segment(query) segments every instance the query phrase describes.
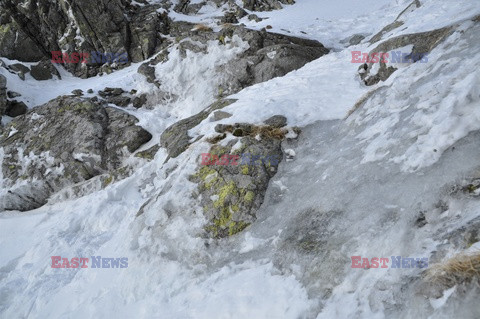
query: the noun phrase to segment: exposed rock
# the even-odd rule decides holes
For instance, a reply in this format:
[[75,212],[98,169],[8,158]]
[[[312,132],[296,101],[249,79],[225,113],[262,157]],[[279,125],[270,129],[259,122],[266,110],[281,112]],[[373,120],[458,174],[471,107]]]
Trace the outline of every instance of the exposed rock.
[[31,69],[30,73],[34,79],[38,80],[39,81],[52,79],[52,75],[56,75],[60,79],[60,75],[56,69],[53,65],[50,60],[46,59],[44,59],[36,65],[32,66]]
[[215,110],[220,109],[236,101],[234,100],[221,100],[216,102],[204,110],[193,116],[179,121],[168,128],[162,133],[160,140],[160,145],[166,148],[170,157],[175,158],[188,148],[190,144],[190,138],[188,135],[188,131],[197,125],[209,116],[210,113]]
[[[50,57],[51,51],[76,52],[95,52],[117,54],[126,52],[133,62],[138,62],[152,55],[163,42],[161,33],[165,33],[168,22],[168,16],[157,12],[164,4],[156,5],[136,6],[126,1],[120,0],[75,0],[67,2],[55,2],[43,1],[35,2],[25,6],[15,0],[4,0],[1,4],[1,11],[12,17],[15,27],[35,43],[32,48],[38,47],[43,56]],[[62,65],[79,77],[90,77],[99,73],[104,62],[98,63],[67,63]],[[125,66],[121,64],[115,66],[109,65],[109,71]]]
[[215,111],[213,117],[213,121],[217,121],[222,120],[228,118],[232,116],[230,113],[218,110],[219,111]]
[[131,98],[127,96],[121,95],[126,92],[121,88],[110,88],[106,87],[103,91],[99,91],[98,93],[101,97],[105,99],[106,102],[114,104],[118,106],[125,107],[129,105],[131,101]]
[[402,21],[395,21],[390,24],[386,26],[380,31],[371,38],[369,42],[372,44],[377,42],[387,33],[403,25],[405,23]]
[[7,81],[6,80],[5,76],[4,76],[0,74],[0,119],[5,112],[7,105],[6,86]]
[[[27,62],[35,62],[40,60],[44,55],[42,49],[20,29],[7,13],[5,21],[2,20],[2,24],[0,24],[0,56],[2,56],[12,60],[17,60]],[[0,11],[0,15],[4,12]]]
[[104,98],[112,96],[119,96],[123,93],[126,92],[121,88],[112,88],[106,87],[102,92],[102,90],[98,92],[99,95]]
[[16,117],[24,114],[27,112],[28,108],[24,102],[19,102],[15,100],[11,101],[9,101],[8,100],[6,109],[5,114],[11,117]]
[[256,14],[250,14],[249,16],[248,14],[248,18],[251,22],[252,20],[256,22],[260,22],[264,19],[258,17]]
[[355,34],[347,38],[339,42],[343,44],[349,43],[348,44],[348,46],[356,45],[360,43],[361,41],[365,39],[365,35],[361,34]]
[[7,91],[7,94],[8,98],[15,98],[21,96],[21,94],[17,92],[11,91]]
[[149,62],[145,62],[147,63],[144,63],[139,67],[137,72],[140,74],[144,75],[146,78],[147,82],[155,84],[157,87],[160,86],[160,85],[156,79],[155,72],[155,68],[152,66],[151,66]]
[[[329,52],[322,44],[316,41],[304,39],[277,34],[250,30],[240,26],[231,26],[223,29],[220,33],[211,32],[203,32],[199,34],[191,33],[192,24],[180,23],[171,28],[180,34],[187,34],[195,41],[204,42],[209,39],[224,39],[236,35],[249,43],[249,49],[232,61],[218,70],[222,75],[222,83],[219,89],[226,96],[237,92],[244,88],[254,84],[269,80],[275,77],[282,76]],[[182,120],[169,127],[161,136],[160,145],[168,150],[170,157],[176,157],[184,151],[190,143],[190,138],[186,132],[199,124],[213,111],[222,108],[232,102],[230,101],[220,100],[205,110],[191,117]]]
[[[256,127],[248,123],[242,124],[238,123],[232,127],[249,127],[248,134],[246,129],[240,140],[242,147],[232,152],[232,147],[239,141],[234,139],[225,146],[215,145],[211,148],[208,155],[202,154],[202,165],[191,180],[199,184],[198,190],[201,195],[201,204],[208,223],[205,228],[210,237],[219,238],[231,236],[243,230],[256,219],[255,213],[262,203],[270,179],[276,172],[282,157],[281,142],[287,132],[271,127]],[[237,156],[233,161],[232,156]]]
[[160,147],[158,144],[155,145],[146,150],[139,152],[136,153],[135,156],[136,157],[148,160],[149,161],[153,160]]
[[[414,63],[421,59],[423,55],[430,53],[433,49],[453,32],[453,28],[449,27],[438,29],[432,31],[398,36],[385,41],[380,44],[370,52],[370,57],[373,53],[384,52],[390,52],[395,49],[404,47],[408,45],[413,45],[412,51],[407,56],[412,63]],[[377,73],[371,74],[373,63],[363,64],[359,69],[359,73],[361,78],[367,86],[373,85],[381,81],[385,81],[391,74],[397,70],[394,66],[388,66],[380,60]]]
[[131,99],[130,97],[121,95],[122,96],[115,96],[109,97],[105,100],[109,103],[111,103],[121,107],[125,107],[129,105],[131,101]]
[[24,74],[25,74],[31,71],[30,70],[26,65],[20,63],[16,63],[9,66],[8,69],[13,71],[17,73],[20,72]]
[[296,2],[293,0],[243,0],[244,8],[248,10],[255,11],[268,11],[280,9],[282,8],[282,4],[293,4]]
[[275,128],[279,128],[283,127],[287,125],[287,119],[285,116],[279,115],[275,115],[264,121],[264,123],[270,126]]
[[244,9],[235,4],[231,4],[232,10],[225,13],[221,20],[222,23],[228,23],[235,24],[240,22],[238,20],[244,17],[248,14]]
[[7,67],[8,70],[13,73],[18,75],[20,79],[25,80],[25,74],[26,74],[31,71],[30,70],[28,67],[20,63],[16,63]]
[[221,85],[221,90],[225,96],[235,93],[248,86],[266,81],[276,77],[283,76],[292,71],[300,68],[306,64],[330,52],[320,43],[316,41],[287,36],[273,33],[250,30],[242,27],[230,27],[222,30],[221,35],[223,38],[236,35],[249,43],[250,48],[240,56],[229,63],[222,69],[224,76],[224,81]]
[[131,30],[131,37],[132,43],[130,47],[130,56],[133,62],[143,61],[162,49],[163,39],[160,35],[163,34],[168,34],[168,17],[167,13],[161,14],[157,13],[158,7],[156,6],[146,6],[139,9],[130,21],[129,28]]
[[142,94],[138,96],[136,96],[133,100],[133,106],[136,108],[141,108],[147,101],[147,94]]
[[87,180],[93,177],[119,168],[123,159],[151,139],[151,134],[135,125],[138,121],[132,116],[117,109],[105,107],[88,99],[68,96],[58,98],[31,110],[25,116],[17,117],[6,126],[0,140],[0,147],[4,148],[5,155],[2,167],[5,184],[5,191],[0,193],[0,210],[29,210],[45,205],[50,195],[67,186]]
[[76,89],[72,91],[72,94],[76,96],[81,96],[83,95],[83,91],[80,89]]
[[421,6],[421,4],[419,0],[414,0],[411,4],[406,7],[397,17],[393,22],[386,26],[380,31],[372,37],[369,41],[372,44],[377,42],[381,40],[384,35],[393,30],[403,25],[404,23],[400,18],[407,13],[412,11]]

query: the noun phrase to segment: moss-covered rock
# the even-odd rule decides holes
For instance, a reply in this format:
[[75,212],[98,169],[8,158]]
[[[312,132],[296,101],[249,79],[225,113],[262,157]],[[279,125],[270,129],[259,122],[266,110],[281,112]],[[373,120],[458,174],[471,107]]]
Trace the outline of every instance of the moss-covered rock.
[[[286,134],[270,134],[266,133],[277,129],[272,127],[257,127],[249,124],[250,129],[248,134],[240,138],[241,147],[231,148],[239,141],[235,139],[225,145],[213,145],[208,152],[211,156],[210,165],[202,165],[190,179],[198,184],[198,191],[201,196],[201,204],[208,221],[205,229],[212,238],[222,238],[234,235],[248,227],[256,218],[256,212],[262,203],[269,181],[276,171],[282,157],[281,142]],[[238,165],[234,165],[223,155],[238,156]],[[224,126],[228,130],[234,130],[234,126]],[[259,139],[255,138],[259,133],[263,137]],[[220,165],[225,163],[225,158],[229,165]]]

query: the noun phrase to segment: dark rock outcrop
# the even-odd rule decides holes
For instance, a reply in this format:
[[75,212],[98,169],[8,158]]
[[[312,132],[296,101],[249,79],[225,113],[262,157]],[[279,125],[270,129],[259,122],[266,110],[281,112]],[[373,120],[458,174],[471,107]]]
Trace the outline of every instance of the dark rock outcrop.
[[248,10],[255,11],[269,11],[279,9],[283,8],[281,4],[293,4],[296,2],[293,0],[243,0],[244,8]]
[[0,56],[2,56],[14,60],[29,62],[35,62],[40,60],[45,55],[41,49],[28,35],[23,32],[8,14],[7,12],[0,12]]
[[0,73],[0,121],[3,114],[4,114],[7,106],[7,93],[6,82],[7,84],[6,78],[2,75]]
[[[307,63],[330,52],[320,43],[316,41],[287,36],[283,35],[252,30],[241,27],[232,26],[224,29],[219,33],[209,31],[198,34],[190,34],[192,41],[205,41],[209,39],[219,39],[220,43],[229,37],[238,36],[249,43],[249,49],[232,61],[223,66],[218,71],[222,78],[219,90],[222,96],[233,94],[248,86],[282,76],[303,66]],[[163,132],[160,142],[161,146],[167,148],[170,157],[176,157],[184,151],[191,142],[187,132],[206,118],[213,111],[224,107],[231,103],[220,100],[198,114],[182,120],[176,123]],[[181,33],[188,32],[179,30],[189,30],[190,25],[183,23],[177,26],[177,32]]]
[[54,75],[60,78],[60,75],[56,69],[53,65],[50,60],[46,59],[42,59],[38,64],[31,67],[31,69],[30,73],[34,79],[39,81],[52,79]]
[[283,76],[292,71],[301,68],[307,63],[312,61],[328,53],[330,51],[317,41],[288,36],[269,32],[252,30],[241,27],[231,27],[223,29],[219,38],[224,39],[228,37],[238,36],[249,44],[249,49],[237,58],[226,65],[223,71],[224,81],[220,89],[224,95],[227,95],[235,93],[246,87],[269,80],[273,78]]
[[[235,139],[229,142],[226,146],[214,145],[209,151],[208,155],[202,154],[202,164],[196,173],[191,177],[192,181],[198,183],[198,191],[201,196],[201,205],[208,222],[205,228],[209,236],[215,238],[222,238],[231,236],[243,230],[256,219],[256,212],[262,203],[270,179],[274,176],[283,157],[281,142],[288,130],[275,128],[270,126],[257,127],[253,125],[240,123],[235,125],[222,125],[224,132],[233,132],[239,129],[243,130],[239,140]],[[240,140],[242,146],[233,150],[231,148]]]
[[[137,62],[143,60],[151,56],[162,41],[161,33],[165,33],[168,22],[168,16],[157,12],[161,5],[133,6],[124,0],[73,0],[68,2],[34,1],[25,5],[15,0],[2,0],[0,9],[7,15],[12,18],[12,22],[0,30],[6,31],[10,25],[14,25],[26,39],[30,39],[28,43],[33,42],[33,56],[38,62],[39,52],[45,57],[51,58],[51,51],[76,52],[94,52],[116,54],[127,53],[130,61]],[[103,62],[97,63],[90,60],[88,64],[78,63],[68,63],[62,64],[66,69],[81,77],[87,77],[95,75],[100,72]],[[21,46],[10,41],[14,45],[11,57],[24,61],[32,59],[22,56],[20,51]],[[0,32],[8,42],[11,37],[10,33],[6,32]],[[112,63],[108,68],[115,69],[124,64]],[[74,20],[70,18],[70,14],[74,16]]]
[[175,158],[186,150],[190,144],[190,138],[188,135],[188,131],[199,124],[208,117],[210,113],[218,109],[220,109],[236,101],[234,100],[221,100],[211,105],[211,106],[195,115],[179,121],[168,128],[162,133],[160,140],[160,145],[166,148],[170,157]]
[[28,109],[26,104],[24,102],[20,102],[16,100],[11,100],[13,101],[7,101],[7,106],[5,112],[5,114],[11,117],[16,117],[22,115],[26,113]]
[[138,121],[132,116],[117,109],[105,107],[88,99],[68,96],[58,98],[29,111],[26,115],[16,118],[5,127],[0,138],[0,146],[5,150],[2,168],[4,179],[4,190],[0,194],[0,210],[19,210],[24,211],[34,209],[45,204],[50,196],[64,187],[88,180],[93,177],[119,168],[123,159],[151,139],[151,135],[140,127],[135,125]]

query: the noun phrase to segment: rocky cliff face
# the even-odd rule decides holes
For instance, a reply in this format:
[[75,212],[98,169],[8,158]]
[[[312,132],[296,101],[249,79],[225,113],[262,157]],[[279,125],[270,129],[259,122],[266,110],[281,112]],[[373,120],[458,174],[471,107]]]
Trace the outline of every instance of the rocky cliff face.
[[[0,18],[0,54],[9,58],[27,62],[36,61],[43,57],[51,57],[51,51],[76,52],[95,52],[117,54],[127,53],[130,62],[140,62],[152,56],[171,42],[171,20],[166,13],[159,13],[164,9],[173,7],[171,1],[165,0],[155,4],[143,3],[121,0],[109,1],[83,1],[75,0],[58,2],[49,0],[35,1],[1,0],[0,7],[2,14]],[[103,69],[95,63],[83,64],[76,63],[72,64],[67,63],[63,67],[80,77],[88,77],[96,75]],[[251,10],[269,10],[282,8],[280,3],[293,3],[293,1],[264,0],[266,1],[245,1],[245,8]],[[175,11],[188,14],[195,14],[207,3],[190,4],[189,0],[180,2],[174,6]],[[245,12],[232,1],[216,1],[216,6],[239,12]],[[124,65],[109,66],[108,70],[113,70]]]
[[42,206],[52,194],[67,186],[88,180],[98,175],[111,173],[104,176],[104,181],[107,185],[114,179],[115,171],[122,166],[122,160],[151,139],[151,135],[136,124],[137,120],[123,111],[106,107],[90,100],[73,97],[60,97],[44,105],[37,107],[23,116],[12,121],[3,129],[3,133],[0,137],[0,145],[3,149],[2,175],[4,179],[3,190],[0,196],[0,210],[31,210]]
[[[168,60],[168,50],[179,50],[185,59],[187,53],[204,54],[207,43],[214,42],[226,46],[235,38],[246,42],[246,50],[232,58],[227,65],[216,70],[215,76],[221,79],[218,86],[219,98],[235,93],[246,87],[284,75],[329,52],[322,44],[316,41],[251,29],[235,25],[223,25],[216,31],[208,27],[180,21],[173,21],[164,10],[170,9],[183,14],[196,14],[206,3],[192,4],[188,1],[181,1],[174,7],[170,2],[135,4],[121,0],[96,2],[80,1],[53,1],[23,2],[4,0],[0,4],[4,11],[1,22],[4,30],[2,41],[9,44],[1,48],[4,56],[22,61],[42,60],[31,67],[20,63],[5,65],[6,70],[23,80],[30,74],[35,80],[44,81],[60,75],[48,59],[49,51],[93,51],[119,53],[127,51],[131,62],[144,61],[158,53],[157,57],[142,64],[138,70],[151,83],[160,86],[160,81],[156,77],[154,67]],[[133,117],[97,102],[97,98],[59,97],[14,120],[4,128],[0,146],[4,148],[3,174],[7,192],[1,197],[4,210],[30,210],[45,204],[50,196],[63,188],[89,180],[96,176],[113,172],[119,168],[123,160],[151,138],[150,134],[135,125]],[[205,110],[172,126],[162,134],[161,143],[175,157],[182,153],[190,144],[187,132],[216,110],[231,103],[217,102]],[[126,107],[133,102],[140,108],[146,101],[146,93],[133,99],[121,89],[107,88],[98,92],[104,102]],[[26,112],[25,104],[9,112],[16,102],[6,97],[6,77],[0,76],[0,115],[20,115]],[[89,77],[105,70],[105,66],[88,63],[68,63],[61,65],[78,77]],[[250,200],[258,208],[262,200],[271,172],[257,180],[253,178],[250,186],[260,191]],[[279,1],[245,1],[244,8],[248,10],[269,10],[282,8]],[[243,8],[230,1],[216,1],[215,6],[226,8],[227,17],[235,9],[235,14],[242,16],[246,14]],[[250,204],[242,208],[247,216],[251,209]],[[275,152],[279,152],[279,141],[275,141]],[[74,90],[74,95],[83,95],[82,90]],[[30,46],[28,52],[21,51],[24,45]],[[219,237],[219,229],[211,233]],[[210,218],[220,218],[216,212]],[[268,138],[267,145],[275,140]],[[255,144],[250,137],[249,145]],[[294,1],[281,1],[290,4]]]

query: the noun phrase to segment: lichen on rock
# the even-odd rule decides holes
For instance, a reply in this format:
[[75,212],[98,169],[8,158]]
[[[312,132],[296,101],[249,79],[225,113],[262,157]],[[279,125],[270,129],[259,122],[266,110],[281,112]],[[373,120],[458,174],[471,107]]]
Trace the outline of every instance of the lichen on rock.
[[[191,176],[190,180],[198,184],[198,192],[201,197],[201,204],[208,222],[205,229],[210,237],[217,238],[222,238],[234,235],[248,227],[256,218],[256,212],[262,203],[270,180],[275,174],[283,155],[281,147],[281,143],[286,134],[269,134],[265,132],[277,132],[278,128],[267,126],[258,126],[247,124],[236,124],[234,125],[223,125],[225,132],[230,132],[236,127],[249,127],[239,138],[234,138],[225,145],[213,144],[208,153],[215,159],[220,159],[216,163],[213,159],[209,165],[201,165],[195,174]],[[226,165],[220,165],[222,155],[237,156],[236,166],[231,161]],[[242,143],[240,148],[232,148],[238,143]]]

